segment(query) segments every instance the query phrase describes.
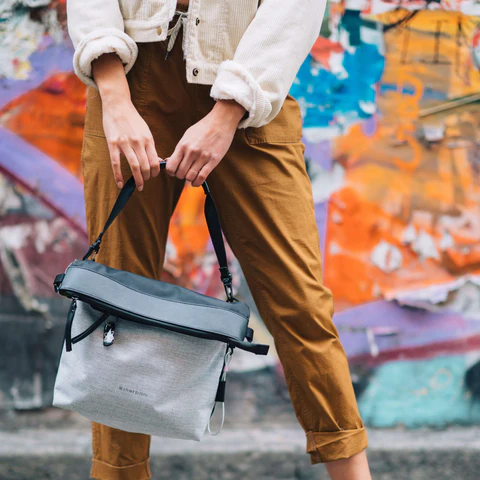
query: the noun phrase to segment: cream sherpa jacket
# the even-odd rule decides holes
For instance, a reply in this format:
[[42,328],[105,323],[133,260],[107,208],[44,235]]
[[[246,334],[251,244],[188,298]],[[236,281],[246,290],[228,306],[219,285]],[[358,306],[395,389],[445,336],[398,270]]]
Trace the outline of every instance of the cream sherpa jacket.
[[[190,0],[189,11],[184,33],[184,51],[187,81],[193,83],[212,85],[211,96],[215,99],[233,99],[242,105],[249,113],[249,117],[241,121],[239,128],[259,127],[268,123],[277,115],[286,97],[297,72],[318,36],[325,10],[326,0]],[[67,0],[68,32],[75,48],[73,63],[75,72],[82,81],[97,88],[91,74],[91,62],[103,53],[116,52],[124,64],[125,74],[131,69],[139,53],[136,43],[143,42],[161,41],[166,40],[169,22],[173,18],[177,0]]]

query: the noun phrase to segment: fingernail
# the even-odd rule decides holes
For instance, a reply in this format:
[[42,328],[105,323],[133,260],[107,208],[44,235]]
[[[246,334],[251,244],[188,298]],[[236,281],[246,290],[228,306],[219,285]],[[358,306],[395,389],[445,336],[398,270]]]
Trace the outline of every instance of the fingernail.
[[140,192],[143,190],[143,186],[139,186],[138,189]]
[[117,185],[120,189],[123,188],[123,183],[121,182],[117,182]]

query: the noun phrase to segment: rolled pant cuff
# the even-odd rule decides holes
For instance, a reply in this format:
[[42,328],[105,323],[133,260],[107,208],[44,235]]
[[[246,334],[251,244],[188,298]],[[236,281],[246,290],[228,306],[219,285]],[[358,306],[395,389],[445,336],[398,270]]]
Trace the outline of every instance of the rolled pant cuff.
[[92,458],[92,467],[90,473],[90,478],[102,480],[146,480],[152,478],[150,467],[150,463],[149,459],[137,464],[124,466],[115,466]]
[[307,451],[310,455],[311,464],[324,463],[351,457],[367,448],[368,444],[367,430],[363,427],[355,430],[343,430],[335,432],[307,432]]

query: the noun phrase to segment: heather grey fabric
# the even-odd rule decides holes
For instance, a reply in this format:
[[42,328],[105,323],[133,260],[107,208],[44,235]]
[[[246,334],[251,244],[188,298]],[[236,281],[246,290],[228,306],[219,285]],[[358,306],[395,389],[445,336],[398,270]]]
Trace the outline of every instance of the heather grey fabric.
[[[116,328],[114,344],[107,347],[103,346],[103,330],[102,326],[80,342],[73,344],[71,353],[63,349],[55,383],[53,406],[75,411],[92,420],[121,430],[183,439],[200,440],[206,428],[214,403],[227,345],[219,341],[197,338],[155,327],[141,325],[119,318]],[[78,301],[72,329],[72,336],[79,334],[92,324],[101,314],[82,301]],[[117,302],[122,300],[117,295]]]
[[237,302],[231,303],[203,295],[188,289],[144,277],[127,272],[114,269],[92,261],[75,261],[68,268],[59,291],[71,291],[104,301],[135,314],[176,325],[228,336],[239,341],[243,341],[245,337],[249,318],[249,308],[244,302]]

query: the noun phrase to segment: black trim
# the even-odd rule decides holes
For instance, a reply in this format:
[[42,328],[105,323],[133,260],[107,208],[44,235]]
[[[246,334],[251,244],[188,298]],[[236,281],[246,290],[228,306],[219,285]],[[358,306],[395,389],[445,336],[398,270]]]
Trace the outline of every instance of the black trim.
[[[127,311],[103,301],[77,292],[62,290],[62,294],[73,298],[72,305],[74,301],[76,310],[76,299],[87,303],[96,310],[102,313],[114,316],[130,321],[150,326],[158,327],[199,338],[221,341],[231,346],[259,355],[267,355],[269,349],[268,345],[250,343],[220,334],[208,332],[187,327],[175,325],[157,320],[153,320]],[[67,320],[67,328],[71,334],[71,322],[73,321],[73,317]],[[67,351],[71,351],[71,340],[67,347]]]
[[[90,260],[82,261],[75,260],[70,265],[67,271],[67,291],[69,286],[68,272],[74,269],[80,269],[105,278],[109,281],[114,282],[134,292],[162,299],[166,301],[197,306],[220,309],[239,315],[248,321],[250,314],[250,310],[247,304],[243,302],[226,302],[174,284],[157,280],[122,270],[118,270]],[[176,297],[186,295],[188,292],[188,300],[180,300]],[[60,287],[59,291],[60,295],[65,290]],[[88,292],[82,291],[78,293],[89,294]]]
[[226,386],[226,380],[221,379],[219,382],[215,400],[215,402],[224,402],[225,400]]
[[82,340],[89,336],[92,333],[102,324],[107,320],[110,315],[107,313],[105,313],[89,327],[83,332],[72,338],[71,343],[73,344],[77,343]]
[[72,301],[68,312],[64,336],[65,340],[66,351],[68,352],[72,350],[72,340],[71,336],[72,326],[73,321],[77,307],[77,304],[76,304],[78,297],[72,297]]
[[58,292],[61,284],[65,276],[65,274],[63,273],[56,275],[56,276],[53,283],[55,292]]

